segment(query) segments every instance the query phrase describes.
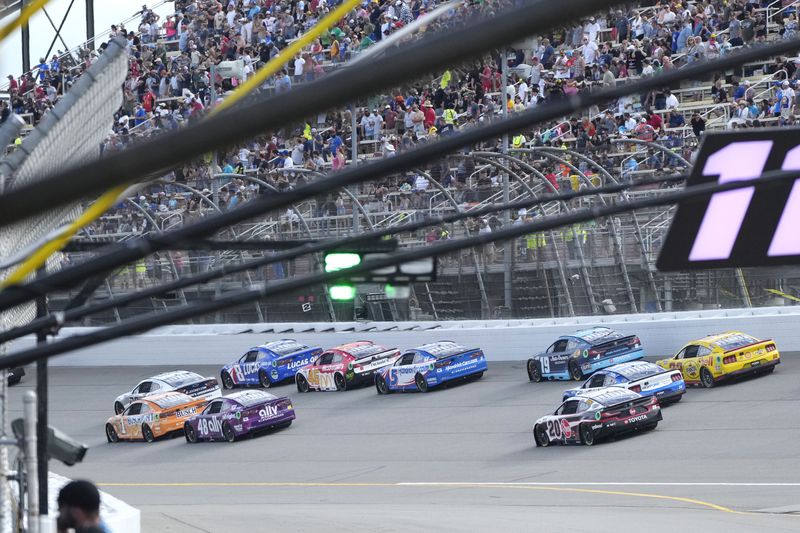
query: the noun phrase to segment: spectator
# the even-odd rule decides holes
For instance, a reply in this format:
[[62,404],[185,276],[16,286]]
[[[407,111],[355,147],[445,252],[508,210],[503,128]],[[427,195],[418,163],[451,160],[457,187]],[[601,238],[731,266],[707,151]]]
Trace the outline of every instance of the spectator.
[[100,517],[100,506],[101,500],[99,491],[93,483],[83,480],[78,480],[70,482],[60,489],[57,501],[59,512],[57,520],[57,529],[59,533],[65,533],[72,529],[77,533],[110,533],[108,529],[103,523]]

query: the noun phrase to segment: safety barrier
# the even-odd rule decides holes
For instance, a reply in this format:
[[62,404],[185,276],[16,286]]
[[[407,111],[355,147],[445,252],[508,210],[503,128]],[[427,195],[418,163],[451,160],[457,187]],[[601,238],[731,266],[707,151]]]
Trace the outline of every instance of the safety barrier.
[[[800,306],[596,316],[552,319],[428,322],[377,322],[238,324],[194,325],[165,327],[135,338],[123,339],[53,359],[53,366],[138,366],[161,365],[190,368],[194,365],[215,365],[229,362],[253,346],[281,338],[293,338],[305,343],[326,347],[358,340],[371,340],[404,349],[439,340],[448,340],[483,348],[488,359],[494,361],[518,361],[527,359],[534,350],[544,350],[559,336],[597,325],[639,336],[648,356],[667,356],[678,351],[685,342],[711,334],[729,330],[741,330],[760,338],[774,338],[782,352],[800,351]],[[60,336],[90,333],[96,328],[65,328]],[[16,348],[32,346],[35,341],[31,336],[14,343]]]

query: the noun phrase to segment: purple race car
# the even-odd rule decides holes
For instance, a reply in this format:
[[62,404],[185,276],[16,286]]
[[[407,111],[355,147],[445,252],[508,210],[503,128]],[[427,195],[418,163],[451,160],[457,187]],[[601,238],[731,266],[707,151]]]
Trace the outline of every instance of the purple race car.
[[185,438],[189,442],[224,440],[232,442],[244,435],[274,427],[289,427],[296,416],[290,399],[286,397],[279,398],[263,390],[247,390],[235,392],[225,397],[218,398],[210,402],[202,412],[188,420],[184,425]]

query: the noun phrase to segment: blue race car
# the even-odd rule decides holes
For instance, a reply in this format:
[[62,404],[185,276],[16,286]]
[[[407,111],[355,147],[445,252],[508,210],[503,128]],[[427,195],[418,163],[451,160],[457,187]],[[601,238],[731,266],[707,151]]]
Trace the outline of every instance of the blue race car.
[[449,340],[424,345],[406,352],[392,365],[379,370],[375,377],[376,388],[379,394],[387,394],[393,391],[417,390],[426,393],[430,387],[437,386],[449,381],[470,377],[479,379],[487,369],[487,363],[482,350],[476,348],[468,349]]
[[564,391],[563,400],[576,396],[582,396],[601,387],[616,386],[624,387],[643,396],[656,396],[662,405],[679,402],[686,389],[681,370],[666,370],[653,363],[645,361],[632,361],[612,366],[597,372],[580,387]]
[[236,362],[224,366],[221,372],[221,381],[225,389],[229,389],[239,386],[258,385],[267,388],[285,379],[293,378],[300,368],[314,361],[324,351],[319,347],[310,347],[291,339],[270,342],[250,349]]
[[598,370],[620,363],[644,358],[644,352],[638,337],[634,335],[627,336],[605,327],[596,327],[590,329],[578,331],[572,334],[560,337],[544,352],[533,356],[527,363],[527,371],[530,380],[536,382],[544,380],[580,380]]

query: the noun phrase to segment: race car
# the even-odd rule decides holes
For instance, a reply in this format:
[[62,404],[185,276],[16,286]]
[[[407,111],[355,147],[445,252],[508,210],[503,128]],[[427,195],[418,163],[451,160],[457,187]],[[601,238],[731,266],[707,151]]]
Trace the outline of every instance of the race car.
[[232,442],[245,435],[274,427],[288,427],[295,418],[294,408],[289,398],[279,397],[262,390],[236,391],[227,396],[211,401],[204,410],[184,423],[184,431],[187,442],[224,440]]
[[612,366],[597,372],[580,387],[566,390],[563,394],[564,401],[571,397],[584,395],[588,392],[602,387],[615,386],[624,387],[643,396],[654,396],[658,398],[661,405],[678,402],[686,390],[684,381],[681,372],[676,370],[666,370],[653,363],[645,361],[632,361]]
[[570,443],[581,443],[585,445],[591,445],[603,438],[631,431],[655,429],[662,416],[659,401],[654,396],[646,397],[622,387],[606,387],[598,389],[593,389],[578,397],[569,398],[560,405],[552,415],[545,416],[537,420],[533,427],[534,439],[537,447],[545,447],[553,443],[565,444]]
[[780,362],[780,354],[774,341],[770,339],[763,341],[736,330],[709,336],[688,343],[672,358],[656,361],[661,368],[681,370],[686,384],[698,384],[709,389],[720,381],[747,374],[771,373]]
[[203,398],[195,398],[183,393],[173,391],[154,394],[133,402],[123,412],[108,419],[105,428],[108,443],[114,443],[120,440],[143,440],[147,442],[152,442],[158,438],[171,433],[183,430],[185,421],[194,416],[206,405],[207,400]]
[[322,353],[322,349],[317,347],[310,347],[291,339],[285,339],[268,343],[250,349],[236,362],[224,366],[221,372],[221,381],[224,389],[231,389],[236,386],[257,385],[268,388],[274,384],[288,378],[293,378],[299,368],[308,364]]
[[357,341],[332,348],[325,351],[311,364],[300,368],[295,377],[298,392],[306,392],[313,390],[331,391],[335,390],[342,391],[357,385],[373,382],[375,373],[382,368],[393,364],[401,354],[397,348],[389,348],[370,341]]
[[486,359],[482,351],[476,348],[470,349],[450,341],[443,341],[424,345],[406,352],[391,366],[382,369],[375,374],[376,387],[379,394],[387,394],[393,391],[417,390],[426,393],[430,387],[437,386],[449,381],[471,377],[479,379],[487,369]]
[[580,380],[598,370],[620,363],[644,358],[644,352],[639,338],[634,335],[627,336],[605,327],[596,327],[590,329],[578,331],[572,334],[560,337],[544,352],[531,357],[527,363],[528,376],[531,381],[538,382],[545,380]]
[[9,386],[18,384],[25,375],[25,371],[23,367],[14,367],[9,369],[8,368],[7,379],[7,385]]
[[163,373],[141,381],[131,392],[123,394],[117,397],[114,403],[114,413],[119,414],[134,401],[156,393],[175,391],[186,394],[194,398],[200,398],[208,400],[222,396],[216,378],[204,377],[189,371],[180,370]]

